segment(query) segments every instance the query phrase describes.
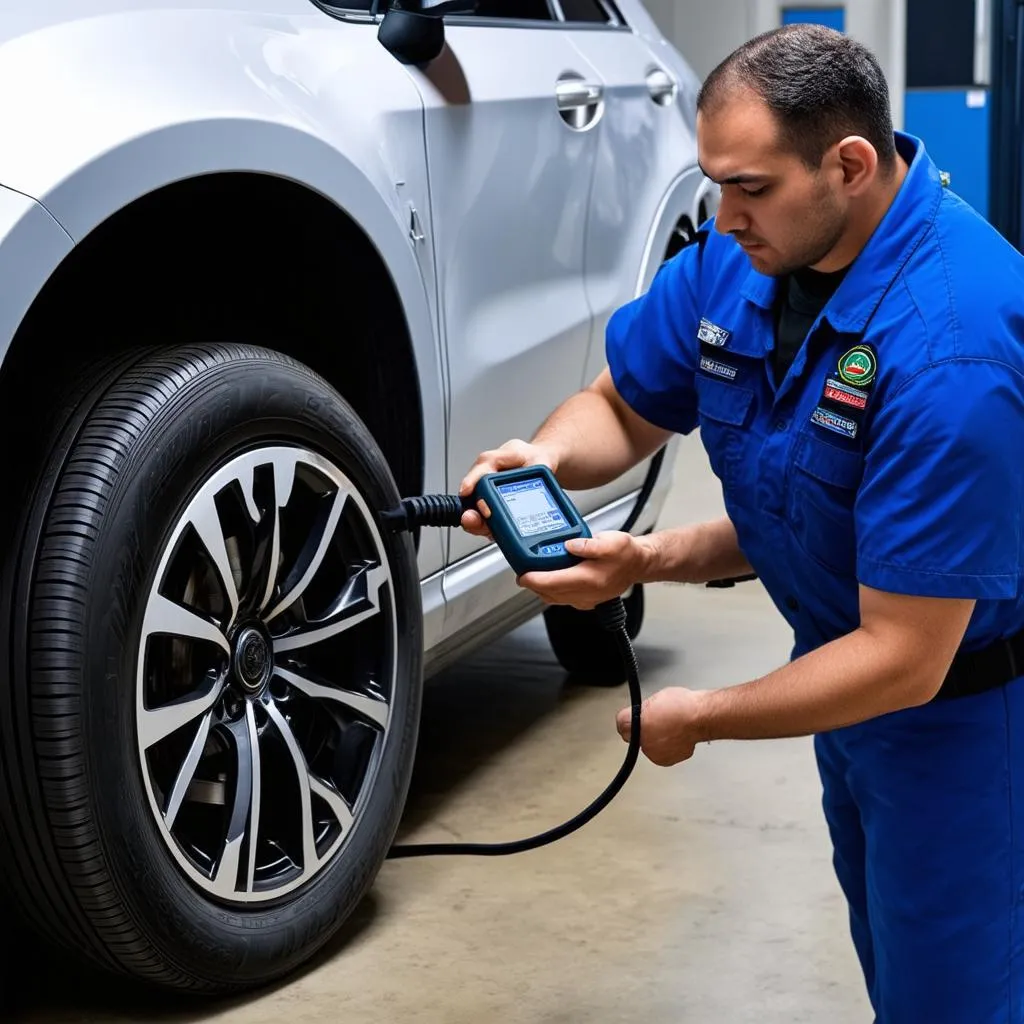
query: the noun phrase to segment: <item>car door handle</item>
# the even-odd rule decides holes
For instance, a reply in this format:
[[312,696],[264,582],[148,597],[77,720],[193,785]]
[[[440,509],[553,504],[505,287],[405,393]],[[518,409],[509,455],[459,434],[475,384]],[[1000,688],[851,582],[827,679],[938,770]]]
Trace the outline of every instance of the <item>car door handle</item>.
[[596,105],[601,101],[603,94],[603,85],[576,80],[557,82],[556,89],[556,98],[559,111],[571,111]]
[[650,72],[646,77],[646,82],[649,93],[654,102],[662,106],[671,105],[675,100],[677,92],[677,86],[675,80],[663,70],[657,69]]
[[569,128],[575,131],[584,131],[593,127],[602,117],[604,109],[604,88],[602,84],[585,81],[570,73],[556,83],[556,101],[559,115]]

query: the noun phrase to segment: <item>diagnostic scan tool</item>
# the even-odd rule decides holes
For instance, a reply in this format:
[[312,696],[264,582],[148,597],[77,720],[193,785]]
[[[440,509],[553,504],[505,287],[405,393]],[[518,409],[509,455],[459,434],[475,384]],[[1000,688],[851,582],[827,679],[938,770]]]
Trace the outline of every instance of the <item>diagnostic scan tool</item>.
[[487,524],[498,546],[517,575],[533,571],[546,571],[571,567],[581,560],[566,551],[565,542],[572,538],[592,536],[588,526],[546,466],[531,466],[490,474],[481,478],[474,491],[472,502],[474,507],[482,499],[490,513]]

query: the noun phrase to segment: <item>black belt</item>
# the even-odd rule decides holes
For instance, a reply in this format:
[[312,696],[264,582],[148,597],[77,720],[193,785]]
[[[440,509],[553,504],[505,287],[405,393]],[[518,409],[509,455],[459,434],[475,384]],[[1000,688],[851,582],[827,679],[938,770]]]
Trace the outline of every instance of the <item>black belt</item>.
[[947,699],[978,694],[1005,685],[1024,674],[1024,630],[1008,638],[999,640],[980,650],[968,652],[959,652],[954,658],[949,671],[935,699]]

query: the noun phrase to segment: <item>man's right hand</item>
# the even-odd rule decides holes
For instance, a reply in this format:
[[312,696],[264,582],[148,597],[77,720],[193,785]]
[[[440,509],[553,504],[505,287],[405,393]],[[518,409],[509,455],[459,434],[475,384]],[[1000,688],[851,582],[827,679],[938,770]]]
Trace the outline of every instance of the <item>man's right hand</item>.
[[[483,476],[495,472],[533,465],[544,465],[557,475],[557,459],[552,451],[542,446],[515,439],[508,441],[499,448],[482,452],[477,458],[460,485],[459,492],[461,496],[469,495]],[[463,514],[461,524],[465,531],[478,536],[491,537],[490,531],[486,524],[485,518],[489,513],[484,503],[479,502],[480,511],[468,511]]]

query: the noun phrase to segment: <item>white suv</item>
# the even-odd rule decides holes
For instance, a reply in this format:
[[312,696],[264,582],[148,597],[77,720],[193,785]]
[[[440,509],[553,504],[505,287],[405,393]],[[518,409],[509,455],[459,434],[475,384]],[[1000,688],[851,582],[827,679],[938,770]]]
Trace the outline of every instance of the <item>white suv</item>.
[[[386,534],[377,515],[403,496],[453,490],[480,450],[532,433],[549,411],[603,367],[603,328],[613,310],[645,289],[660,266],[714,210],[717,195],[696,166],[694,76],[634,0],[484,0],[479,3],[358,0],[8,0],[0,6],[0,390],[7,463],[3,524],[0,751],[0,873],[18,910],[46,936],[106,967],[174,987],[213,992],[259,984],[295,968],[335,932],[371,884],[397,829],[412,769],[423,679],[462,653],[539,614],[494,547],[457,529]],[[609,486],[573,495],[594,528],[651,529],[669,481],[661,455]],[[599,681],[588,620],[565,609],[548,614],[548,628],[563,664]],[[643,594],[633,593],[631,631],[638,629]]]

